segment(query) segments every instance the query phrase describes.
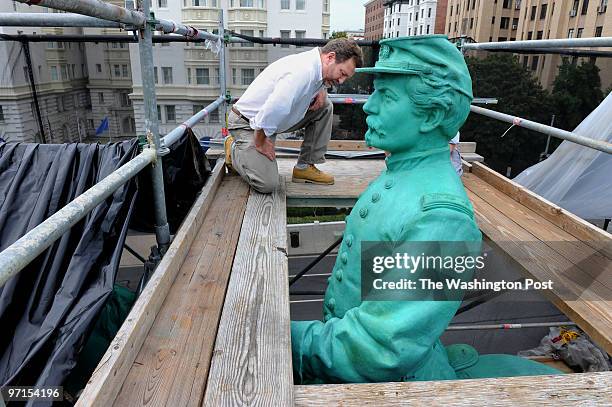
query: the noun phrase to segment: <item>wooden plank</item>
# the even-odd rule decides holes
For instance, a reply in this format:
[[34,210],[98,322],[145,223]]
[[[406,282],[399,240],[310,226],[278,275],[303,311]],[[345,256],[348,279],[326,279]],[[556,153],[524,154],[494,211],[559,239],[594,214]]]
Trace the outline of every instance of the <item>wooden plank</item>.
[[[466,187],[511,219],[518,225],[526,230],[553,250],[557,252],[560,257],[564,258],[582,271],[592,279],[598,281],[607,288],[606,294],[601,297],[612,300],[612,260],[585,243],[580,241],[574,236],[565,231],[518,202],[494,188],[489,184],[472,174],[465,174],[463,180]],[[588,300],[588,293],[582,298]]]
[[472,173],[490,184],[495,188],[504,193],[523,205],[536,212],[559,227],[595,248],[604,252],[607,257],[612,257],[612,248],[610,243],[612,240],[612,235],[603,230],[598,228],[575,215],[518,184],[485,166],[479,163],[473,163]]
[[293,404],[293,384],[289,310],[288,275],[286,251],[286,213],[284,183],[274,194],[260,194],[252,191],[248,202],[218,333],[205,395],[204,404],[208,406],[250,405],[271,406],[289,406]]
[[313,407],[342,406],[464,406],[485,405],[489,406],[546,405],[573,405],[612,406],[612,394],[610,390],[612,383],[612,372],[606,372],[566,375],[517,377],[506,378],[413,382],[402,382],[367,384],[350,384],[295,386],[295,406]]
[[612,354],[612,301],[605,297],[605,292],[601,286],[591,286],[588,295],[594,300],[586,301],[579,298],[584,292],[585,276],[581,275],[580,270],[573,269],[558,253],[542,244],[532,244],[528,242],[539,242],[538,238],[524,229],[479,196],[468,190],[468,195],[473,204],[478,224],[483,233],[489,237],[493,242],[522,266],[523,270],[527,276],[543,281],[553,280],[555,288],[542,293],[573,321],[577,323],[596,342],[608,352]]
[[92,375],[77,402],[77,406],[107,406],[113,403],[140,349],[162,303],[180,267],[212,201],[225,172],[224,160],[219,160],[216,164],[212,174],[190,211],[184,220],[166,254],[158,266],[144,290],[132,308],[126,320],[111,343],[108,349]]
[[221,185],[183,264],[131,369],[115,402],[116,406],[155,405],[197,406],[201,404],[220,315],[248,196],[249,188],[240,178],[228,176]]

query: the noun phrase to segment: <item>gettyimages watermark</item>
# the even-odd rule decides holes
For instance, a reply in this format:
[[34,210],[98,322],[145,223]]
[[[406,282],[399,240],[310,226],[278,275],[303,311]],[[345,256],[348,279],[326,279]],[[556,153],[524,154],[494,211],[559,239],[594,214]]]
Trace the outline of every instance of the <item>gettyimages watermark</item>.
[[524,296],[525,293],[539,293],[542,299],[552,296],[564,300],[612,301],[612,288],[605,281],[612,282],[612,261],[605,254],[609,248],[601,248],[602,243],[590,245],[584,242],[497,242],[493,245],[483,245],[479,242],[377,242],[361,242],[361,285],[362,301],[461,301],[469,293],[507,293],[512,300],[533,301],[533,296]]

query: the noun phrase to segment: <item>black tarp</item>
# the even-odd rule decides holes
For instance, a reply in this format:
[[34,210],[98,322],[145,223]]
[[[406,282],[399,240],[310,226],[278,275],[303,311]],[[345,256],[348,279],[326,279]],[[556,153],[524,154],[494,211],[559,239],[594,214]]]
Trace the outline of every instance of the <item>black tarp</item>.
[[[202,151],[199,141],[191,129],[187,129],[184,135],[175,143],[169,147],[170,153],[163,157],[163,169],[166,206],[169,226],[172,234],[176,233],[182,221],[190,209],[209,176],[211,171],[208,161]],[[146,170],[139,173],[139,189],[136,206],[138,210],[133,215],[130,227],[143,232],[154,232],[154,219],[153,194],[150,171]]]
[[[136,198],[136,182],[132,180],[120,188],[60,238],[48,249],[0,289],[0,325],[3,333],[0,337],[0,385],[56,386],[61,385],[75,363],[76,356],[105,302],[112,291],[131,214]],[[138,154],[137,140],[124,142],[103,145],[93,144],[71,144],[55,145],[8,143],[0,144],[0,251],[6,247],[116,169]]]

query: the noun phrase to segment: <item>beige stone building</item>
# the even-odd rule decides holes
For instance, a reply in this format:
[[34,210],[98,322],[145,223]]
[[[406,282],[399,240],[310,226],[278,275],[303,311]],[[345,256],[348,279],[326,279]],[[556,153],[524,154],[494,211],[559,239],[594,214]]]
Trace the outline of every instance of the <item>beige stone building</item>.
[[[448,0],[446,35],[452,37],[466,36],[478,42],[504,41],[612,36],[612,10],[607,11],[608,0]],[[527,68],[533,71],[545,88],[550,88],[558,72],[558,67],[562,62],[562,56],[549,54],[535,55],[519,55],[520,62]],[[612,84],[612,61],[608,58],[594,59],[599,68],[604,90]]]

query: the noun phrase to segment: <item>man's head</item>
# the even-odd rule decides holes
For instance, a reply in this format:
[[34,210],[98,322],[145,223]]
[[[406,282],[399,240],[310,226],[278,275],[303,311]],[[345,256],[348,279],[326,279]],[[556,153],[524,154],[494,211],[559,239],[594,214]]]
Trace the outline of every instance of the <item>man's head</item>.
[[374,68],[364,68],[357,71],[377,74],[374,83],[375,90],[364,107],[369,128],[365,138],[368,144],[393,153],[405,151],[425,150],[443,146],[454,136],[467,117],[472,96],[471,79],[462,55],[444,36],[418,36],[381,41],[379,59]]
[[363,58],[361,50],[355,41],[344,38],[340,38],[329,41],[324,47],[320,49],[322,68],[322,73],[324,84],[329,87],[334,85],[341,84],[349,78],[353,76],[356,68],[360,68],[363,64]]

